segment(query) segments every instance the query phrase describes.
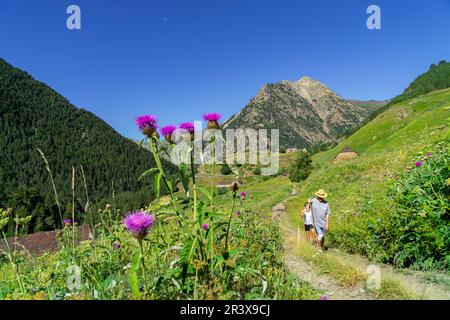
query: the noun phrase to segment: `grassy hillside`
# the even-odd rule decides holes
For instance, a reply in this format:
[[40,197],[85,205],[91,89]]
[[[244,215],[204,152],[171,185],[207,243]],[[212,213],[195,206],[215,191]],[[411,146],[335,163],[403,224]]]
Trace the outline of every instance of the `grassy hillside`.
[[445,62],[447,61],[443,60],[437,64],[431,65],[428,71],[420,76],[412,82],[410,86],[400,95],[391,100],[391,104],[393,104],[410,99],[414,98],[427,93],[437,90],[448,88],[450,87],[450,62]]
[[[334,148],[313,157],[316,169],[307,180],[300,184],[300,196],[288,203],[289,214],[294,218],[301,209],[303,204],[317,189],[322,188],[328,192],[332,213],[329,242],[332,247],[342,248],[353,253],[362,253],[374,260],[424,269],[449,268],[449,245],[448,184],[448,152],[450,113],[450,89],[438,91],[393,105],[386,111]],[[334,158],[347,145],[360,154],[359,158],[334,164]],[[416,168],[415,163],[423,163],[420,168]],[[420,246],[427,244],[426,248]]]

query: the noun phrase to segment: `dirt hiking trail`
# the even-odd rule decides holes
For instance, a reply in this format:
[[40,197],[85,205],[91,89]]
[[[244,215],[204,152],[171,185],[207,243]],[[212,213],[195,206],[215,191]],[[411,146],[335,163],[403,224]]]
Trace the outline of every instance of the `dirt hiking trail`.
[[[300,246],[309,246],[306,242],[304,229],[298,227],[298,223],[293,223],[287,213],[285,204],[288,200],[297,196],[297,192],[294,188],[290,197],[272,208],[272,219],[279,224],[284,250],[284,262],[289,270],[308,283],[313,287],[325,293],[332,300],[365,300],[402,298],[383,293],[369,290],[367,284],[368,270],[375,266],[380,269],[381,278],[385,279],[383,283],[393,283],[407,296],[402,299],[439,299],[450,300],[450,276],[446,274],[440,274],[429,272],[422,272],[403,269],[396,269],[387,265],[370,263],[366,258],[360,256],[348,254],[335,249],[313,253],[313,259],[318,255],[332,255],[357,269],[357,273],[364,275],[364,280],[356,281],[350,285],[344,285],[335,279],[332,271],[327,273],[323,272],[313,263],[302,258],[299,252]],[[437,276],[440,281],[434,281]]]

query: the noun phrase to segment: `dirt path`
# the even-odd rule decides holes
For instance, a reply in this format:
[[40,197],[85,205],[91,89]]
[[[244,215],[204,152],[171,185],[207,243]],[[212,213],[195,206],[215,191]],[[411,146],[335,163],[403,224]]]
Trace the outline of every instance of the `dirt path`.
[[[324,292],[328,295],[330,299],[339,300],[370,300],[374,297],[365,292],[363,283],[350,287],[343,287],[338,284],[331,278],[316,271],[313,265],[299,258],[296,252],[298,244],[299,238],[298,230],[289,224],[287,216],[284,202],[278,204],[272,208],[272,218],[276,221],[280,223],[280,228],[283,240],[283,245],[285,252],[284,261],[289,270],[294,273],[303,280],[308,282],[315,288]],[[293,192],[291,196],[295,196],[297,192]],[[302,237],[299,241],[305,241]]]
[[[334,279],[327,274],[321,273],[316,266],[309,262],[302,259],[298,253],[299,241],[305,242],[303,230],[298,230],[298,227],[291,222],[287,214],[285,204],[289,199],[297,195],[295,188],[290,197],[272,208],[272,219],[279,223],[281,233],[283,241],[284,253],[284,261],[289,270],[297,275],[301,279],[310,283],[313,287],[326,293],[330,299],[339,300],[372,300],[378,298],[374,295],[366,290],[366,281],[359,281],[354,285],[345,287],[341,285]],[[414,297],[421,299],[450,299],[450,290],[448,286],[450,279],[447,275],[440,275],[436,273],[394,269],[393,267],[380,264],[376,264],[384,278],[396,283],[407,292],[411,292]],[[367,270],[368,267],[374,265],[362,257],[345,253],[338,250],[332,250],[334,256],[338,255],[341,259],[349,261],[360,270]],[[433,279],[439,276],[441,280],[433,283]],[[316,253],[319,255],[328,253]],[[444,286],[442,283],[448,283]]]

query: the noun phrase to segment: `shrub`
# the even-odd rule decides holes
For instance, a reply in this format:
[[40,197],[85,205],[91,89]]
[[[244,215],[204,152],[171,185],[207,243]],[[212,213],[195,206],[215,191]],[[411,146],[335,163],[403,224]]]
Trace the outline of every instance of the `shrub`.
[[409,267],[415,269],[428,270],[443,269],[450,270],[450,211],[450,189],[449,150],[441,143],[432,153],[427,150],[417,157],[409,160],[410,165],[397,179],[389,182],[388,193],[383,193],[378,196],[373,194],[361,199],[361,211],[366,214],[357,215],[349,214],[341,217],[342,221],[330,233],[330,242],[337,246],[345,248],[352,253],[361,253],[376,261],[393,264],[398,267]]
[[260,167],[256,167],[253,171],[253,174],[257,175],[261,175],[261,168]]
[[229,189],[225,187],[221,187],[216,189],[217,195],[224,195],[228,193]]
[[289,179],[293,182],[300,182],[304,180],[308,177],[312,170],[312,162],[311,157],[309,153],[302,151],[297,152],[294,160],[291,164],[289,168]]
[[389,214],[382,217],[378,227],[374,230],[376,239],[390,239],[395,250],[389,258],[398,266],[425,269],[450,268],[450,214],[449,210],[450,206],[449,196],[450,192],[450,186],[449,181],[450,171],[449,153],[441,143],[435,152],[411,161],[411,168],[402,175],[397,183],[388,195],[396,202],[396,208]]
[[284,167],[280,167],[282,168],[279,168],[277,175],[287,175],[288,173],[288,169]]
[[232,173],[232,171],[228,164],[223,164],[221,167],[221,174],[224,175],[228,175]]

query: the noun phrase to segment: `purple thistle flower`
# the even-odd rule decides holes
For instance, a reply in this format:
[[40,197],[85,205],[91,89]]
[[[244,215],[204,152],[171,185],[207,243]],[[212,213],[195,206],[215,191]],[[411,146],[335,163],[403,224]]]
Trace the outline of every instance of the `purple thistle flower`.
[[320,299],[321,300],[329,300],[329,296],[325,294],[321,296]]
[[417,167],[421,167],[423,163],[424,162],[419,161],[415,163],[416,168]]
[[142,115],[136,119],[136,124],[139,128],[142,131],[146,129],[153,129],[153,130],[157,128],[157,120],[156,116],[152,115]]
[[148,229],[153,226],[155,218],[154,216],[144,212],[135,211],[137,212],[131,212],[126,215],[123,221],[124,225],[134,238],[141,240],[148,234]]
[[161,132],[162,136],[167,137],[167,136],[171,136],[176,129],[176,126],[170,125],[166,126],[161,129]]
[[203,115],[203,119],[206,121],[219,121],[221,119],[221,115],[217,113],[207,113]]
[[201,226],[204,231],[207,231],[209,228],[208,224],[204,223],[205,224],[201,224],[203,225]]
[[180,123],[179,128],[185,130],[190,133],[194,133],[195,129],[194,124],[191,122],[186,122],[181,124]]
[[240,219],[241,216],[241,212],[239,211],[240,210],[236,211],[237,218],[238,216]]
[[241,198],[244,199],[246,198],[246,191],[245,193],[244,191],[240,193]]
[[72,220],[70,219],[66,219],[62,222],[66,225],[70,225],[72,222]]
[[427,157],[430,157],[434,154],[432,152],[428,152],[427,155]]

